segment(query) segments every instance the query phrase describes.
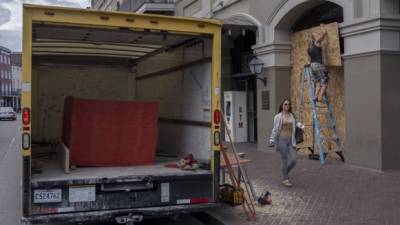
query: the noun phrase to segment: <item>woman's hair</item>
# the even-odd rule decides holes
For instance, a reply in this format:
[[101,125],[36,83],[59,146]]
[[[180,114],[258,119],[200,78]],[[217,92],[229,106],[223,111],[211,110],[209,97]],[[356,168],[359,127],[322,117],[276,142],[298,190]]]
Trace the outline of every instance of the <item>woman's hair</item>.
[[281,103],[279,107],[279,113],[283,111],[283,106],[286,101],[288,101],[290,105],[289,110],[288,110],[291,114],[292,110],[291,101],[288,99],[284,99]]

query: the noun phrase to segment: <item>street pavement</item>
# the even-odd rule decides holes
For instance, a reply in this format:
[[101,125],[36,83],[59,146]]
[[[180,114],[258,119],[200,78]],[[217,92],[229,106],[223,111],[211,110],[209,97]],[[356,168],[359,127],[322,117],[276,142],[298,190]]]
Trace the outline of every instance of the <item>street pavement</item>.
[[254,185],[255,190],[258,194],[266,190],[271,191],[273,204],[261,207],[257,206],[258,219],[255,223],[247,220],[240,206],[232,207],[225,205],[218,209],[209,212],[226,224],[241,225],[251,224],[282,225],[400,225],[400,171],[390,171],[382,172],[355,167],[332,159],[327,159],[326,164],[321,166],[318,161],[310,160],[304,156],[300,156],[298,163],[290,175],[294,187],[288,188],[281,185],[280,162],[280,156],[275,151],[257,151],[256,145],[252,144],[237,144],[238,151],[243,152],[251,162],[246,166],[248,174]]
[[20,162],[21,136],[19,132],[20,122],[20,118],[16,121],[0,121],[0,225],[15,225],[19,224],[20,214],[20,202],[19,198],[20,182]]
[[[291,179],[294,185],[291,189],[281,186],[280,159],[278,154],[272,151],[266,152],[257,151],[255,144],[241,144],[237,146],[239,151],[245,153],[245,158],[252,160],[246,167],[250,177],[258,194],[266,190],[271,191],[273,203],[262,207],[257,206],[258,220],[255,222],[247,221],[241,207],[231,207],[224,204],[218,209],[208,212],[225,224],[240,225],[252,224],[279,225],[400,225],[400,171],[390,171],[382,172],[354,167],[339,161],[328,159],[325,165],[321,166],[318,161],[309,160],[304,156],[300,156],[297,166],[291,173]],[[20,121],[0,121],[0,225],[19,225],[20,213],[20,202],[19,197],[20,183],[20,158],[21,140],[19,131]],[[146,221],[138,224],[169,224],[174,225],[195,224],[211,224],[201,222],[190,215],[176,219],[170,218]],[[105,223],[109,225],[116,223]]]

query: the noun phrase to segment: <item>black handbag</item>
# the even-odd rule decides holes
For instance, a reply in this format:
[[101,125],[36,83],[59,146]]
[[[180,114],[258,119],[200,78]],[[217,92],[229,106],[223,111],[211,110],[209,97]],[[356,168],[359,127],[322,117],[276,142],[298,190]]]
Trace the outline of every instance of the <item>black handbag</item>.
[[304,133],[303,129],[300,128],[296,126],[295,132],[295,136],[296,144],[300,144],[300,143],[304,142]]

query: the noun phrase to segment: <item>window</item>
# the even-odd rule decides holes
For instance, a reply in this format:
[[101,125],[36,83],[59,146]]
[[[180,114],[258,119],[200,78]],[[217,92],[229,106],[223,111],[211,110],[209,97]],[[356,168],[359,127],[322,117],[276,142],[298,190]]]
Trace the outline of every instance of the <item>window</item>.
[[1,76],[0,77],[3,78],[3,70],[1,70],[0,74]]
[[0,63],[3,63],[3,55],[0,55]]

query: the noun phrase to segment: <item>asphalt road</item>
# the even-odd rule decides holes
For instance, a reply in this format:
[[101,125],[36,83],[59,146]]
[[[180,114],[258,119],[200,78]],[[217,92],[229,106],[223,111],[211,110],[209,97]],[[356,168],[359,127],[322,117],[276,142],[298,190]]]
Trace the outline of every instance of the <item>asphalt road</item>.
[[[21,122],[20,118],[16,121],[0,121],[0,225],[18,225],[21,217],[20,208],[20,184],[21,162],[21,137],[20,130]],[[174,217],[146,220],[140,223],[135,223],[138,225],[207,225],[220,225],[219,221],[217,221],[205,214],[201,213],[197,214],[191,214]],[[91,223],[87,225],[115,225],[118,223],[112,222],[104,222],[100,223]],[[64,223],[62,224],[50,224],[53,225],[73,225],[69,223]]]
[[21,137],[19,129],[20,127],[20,118],[16,121],[0,121],[0,224],[8,225],[19,224],[20,214],[20,200],[19,196],[20,184],[20,161]]

